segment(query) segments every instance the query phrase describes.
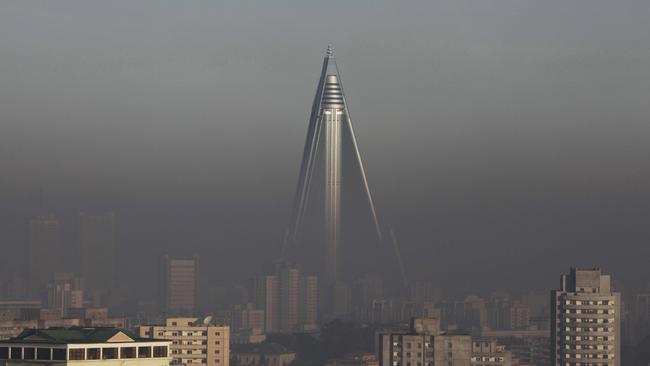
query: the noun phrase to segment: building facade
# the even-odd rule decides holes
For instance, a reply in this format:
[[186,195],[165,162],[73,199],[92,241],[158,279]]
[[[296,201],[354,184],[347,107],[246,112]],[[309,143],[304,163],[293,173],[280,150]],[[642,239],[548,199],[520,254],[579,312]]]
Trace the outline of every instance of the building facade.
[[249,292],[254,309],[264,310],[265,326],[263,330],[267,333],[283,333],[316,331],[318,327],[318,318],[319,283],[317,276],[304,276],[298,266],[285,262],[276,263],[273,273],[254,278],[251,282]]
[[601,270],[597,268],[571,268],[570,273],[561,277],[561,288],[551,292],[551,310],[552,314],[551,333],[551,364],[557,366],[621,366],[620,343],[621,328],[620,330],[621,298],[620,293],[612,292],[610,276],[601,274]]
[[413,319],[408,332],[385,333],[379,335],[378,359],[381,366],[470,366],[472,347],[471,335],[462,334],[451,334],[441,333],[439,319]]
[[172,258],[168,256],[164,256],[162,261],[161,282],[161,301],[166,312],[172,315],[178,315],[187,316],[194,315],[198,300],[198,256],[188,259]]
[[143,339],[134,336],[123,330],[115,328],[88,328],[75,327],[67,328],[32,329],[26,330],[16,337],[8,340],[0,341],[0,366],[25,366],[68,365],[83,366],[87,365],[108,366],[168,366],[170,362],[169,352],[170,342],[161,340]]
[[470,362],[471,366],[512,366],[512,357],[511,352],[506,350],[504,345],[497,345],[497,340],[493,338],[472,338],[472,350]]
[[229,366],[230,358],[230,327],[212,325],[207,317],[205,322],[198,318],[168,318],[165,325],[158,326],[154,325],[138,327],[140,337],[162,339],[171,341],[171,349],[172,365],[213,366]]

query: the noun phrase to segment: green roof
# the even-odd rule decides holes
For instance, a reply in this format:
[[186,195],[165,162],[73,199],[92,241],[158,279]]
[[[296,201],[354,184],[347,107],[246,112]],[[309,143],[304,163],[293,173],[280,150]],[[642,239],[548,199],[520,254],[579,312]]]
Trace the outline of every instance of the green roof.
[[150,342],[159,340],[147,338],[140,338],[121,328],[105,327],[95,327],[91,328],[79,327],[71,327],[67,328],[61,327],[52,327],[45,329],[26,329],[16,337],[6,340],[0,341],[0,343],[32,343],[55,344],[86,343],[107,343],[112,338],[120,333],[137,342]]

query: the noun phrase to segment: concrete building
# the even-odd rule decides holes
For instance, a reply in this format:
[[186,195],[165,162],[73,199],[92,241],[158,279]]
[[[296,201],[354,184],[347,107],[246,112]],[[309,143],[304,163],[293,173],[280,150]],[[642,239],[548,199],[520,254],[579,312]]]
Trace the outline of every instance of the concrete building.
[[199,318],[168,318],[164,326],[149,325],[141,326],[137,329],[141,337],[163,339],[172,341],[171,349],[172,365],[181,365],[228,366],[230,361],[230,329],[226,326],[218,326],[210,324],[208,317],[206,322]]
[[172,258],[168,256],[164,256],[162,261],[161,286],[161,301],[165,310],[170,314],[175,315],[194,315],[198,301],[198,257],[187,259]]
[[426,319],[413,319],[408,333],[388,333],[380,335],[378,354],[379,364],[383,366],[470,366],[472,347],[471,336],[464,334],[440,333],[439,328],[439,321]]
[[265,333],[287,333],[317,330],[318,324],[317,316],[318,312],[318,278],[314,276],[303,276],[299,268],[292,264],[282,262],[275,264],[274,273],[254,278],[251,282],[250,296],[256,309],[264,309],[265,327]]
[[599,268],[571,268],[570,273],[561,277],[561,286],[559,290],[552,291],[551,298],[552,321],[551,326],[551,364],[557,366],[610,365],[621,366],[620,343],[620,320],[621,298],[620,293],[612,292],[609,275],[602,275]]
[[48,293],[47,300],[47,306],[50,308],[60,309],[63,317],[69,317],[71,309],[79,309],[84,307],[84,280],[78,277],[75,277],[73,273],[65,272],[57,272],[53,274],[53,279],[47,286]]
[[60,365],[75,365],[79,366],[90,365],[113,366],[168,366],[170,362],[169,352],[170,342],[161,340],[143,339],[134,336],[123,330],[115,328],[86,328],[74,327],[70,328],[28,329],[13,339],[0,341],[0,366],[27,366]]
[[301,298],[300,302],[301,322],[302,331],[314,331],[318,329],[318,318],[317,314],[318,310],[318,278],[315,276],[306,276],[301,279],[301,285],[300,294]]
[[504,346],[497,344],[497,340],[493,338],[472,338],[472,350],[470,362],[470,366],[512,366],[512,357],[511,352],[506,350]]
[[300,270],[295,266],[284,264],[280,264],[276,270],[279,279],[280,291],[280,331],[287,333],[294,331],[298,328],[300,317]]
[[99,214],[94,214],[80,213],[79,218],[79,235],[81,255],[81,272],[89,289],[107,291],[111,289],[115,286],[115,260],[116,250],[115,227],[115,217],[113,213]]
[[274,274],[259,276],[253,278],[250,283],[249,294],[251,302],[255,309],[263,310],[265,323],[263,328],[266,333],[275,333],[279,331],[280,327],[280,298],[279,277]]
[[61,255],[62,251],[60,222],[53,213],[48,215],[40,215],[30,220],[29,225],[28,259],[29,285],[31,294],[37,296],[42,296],[47,284],[54,272],[61,270]]

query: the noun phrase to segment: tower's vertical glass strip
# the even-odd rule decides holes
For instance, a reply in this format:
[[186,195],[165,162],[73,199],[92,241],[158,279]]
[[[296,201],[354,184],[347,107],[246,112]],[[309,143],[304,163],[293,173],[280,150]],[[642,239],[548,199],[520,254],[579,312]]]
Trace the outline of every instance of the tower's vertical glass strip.
[[342,153],[342,129],[345,116],[343,96],[337,75],[328,75],[325,83],[322,100],[322,117],[324,121],[325,133],[325,215],[326,275],[329,282],[336,281],[338,272],[340,236],[341,191]]

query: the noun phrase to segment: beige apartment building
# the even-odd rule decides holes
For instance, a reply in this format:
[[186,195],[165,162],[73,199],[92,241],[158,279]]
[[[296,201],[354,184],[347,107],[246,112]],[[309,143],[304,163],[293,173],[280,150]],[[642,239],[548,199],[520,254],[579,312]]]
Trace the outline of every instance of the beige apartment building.
[[561,289],[552,291],[551,300],[551,365],[560,366],[621,366],[620,344],[621,324],[620,320],[621,298],[620,293],[611,291],[610,276],[601,274],[601,270],[597,268],[571,268],[570,273],[561,277]]
[[166,318],[166,325],[152,325],[140,326],[138,332],[141,337],[169,340],[172,342],[171,349],[172,365],[209,366],[229,366],[230,356],[230,329],[226,326],[218,326],[210,324],[209,318],[204,319],[191,317],[193,318]]

